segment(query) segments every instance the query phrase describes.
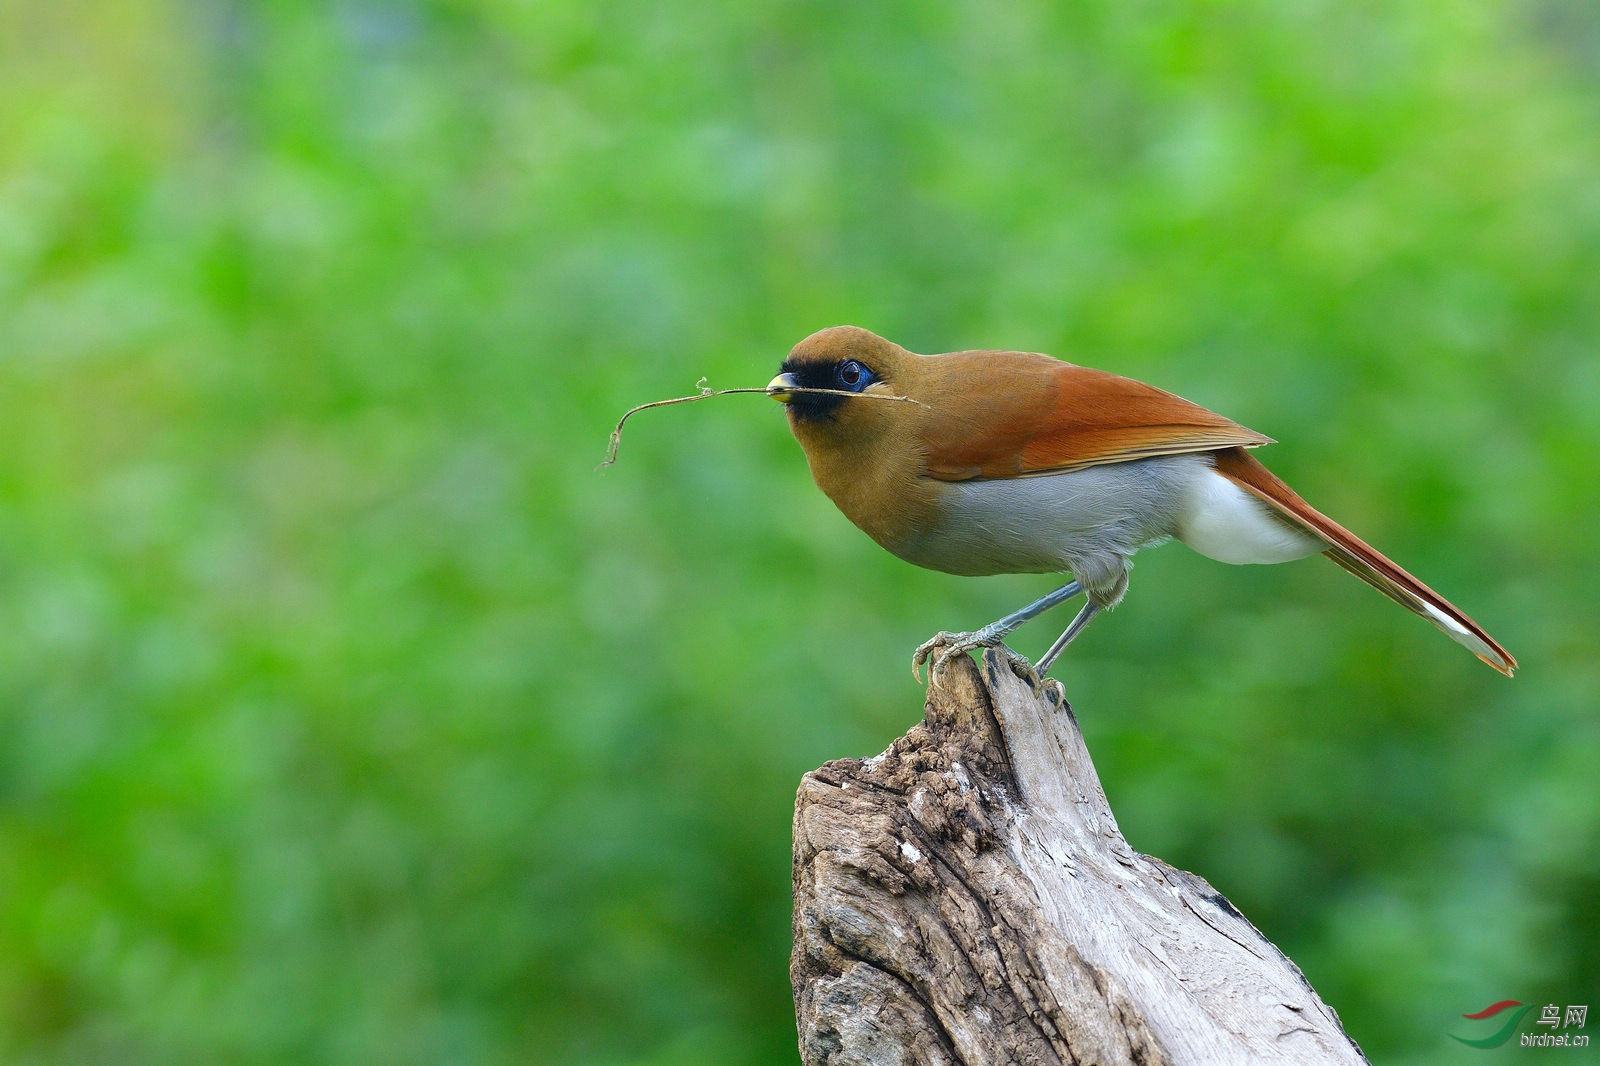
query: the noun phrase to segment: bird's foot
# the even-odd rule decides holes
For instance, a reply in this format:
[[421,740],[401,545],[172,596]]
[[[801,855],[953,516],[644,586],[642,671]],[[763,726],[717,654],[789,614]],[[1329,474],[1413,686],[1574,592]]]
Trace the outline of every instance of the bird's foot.
[[993,642],[987,641],[978,633],[956,633],[941,631],[918,647],[913,655],[912,668],[913,677],[919,684],[923,681],[918,668],[929,663],[929,680],[932,681],[934,672],[941,669],[952,656],[975,648],[993,646]]
[[1037,694],[1040,690],[1040,678],[1028,660],[1005,645],[1001,637],[992,637],[980,631],[965,633],[940,632],[920,646],[913,655],[912,674],[919,684],[923,681],[918,669],[925,663],[929,665],[929,682],[954,657],[978,648],[992,649],[1003,658],[1018,677],[1028,682]]

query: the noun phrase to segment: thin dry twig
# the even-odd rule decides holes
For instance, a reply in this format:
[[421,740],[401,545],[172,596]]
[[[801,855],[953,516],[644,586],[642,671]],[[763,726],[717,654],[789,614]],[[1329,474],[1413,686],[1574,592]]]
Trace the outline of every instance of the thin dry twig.
[[[629,418],[642,410],[698,401],[717,396],[744,393],[770,394],[773,390],[766,387],[755,387],[714,390],[705,387],[706,378],[701,378],[697,385],[700,391],[694,395],[660,400],[638,405],[625,412],[610,435],[607,458],[596,467],[596,471],[615,463],[624,425]],[[858,393],[849,391],[796,386],[783,389],[787,393],[801,393],[831,395],[914,403],[926,409],[927,405],[910,397],[867,392]]]

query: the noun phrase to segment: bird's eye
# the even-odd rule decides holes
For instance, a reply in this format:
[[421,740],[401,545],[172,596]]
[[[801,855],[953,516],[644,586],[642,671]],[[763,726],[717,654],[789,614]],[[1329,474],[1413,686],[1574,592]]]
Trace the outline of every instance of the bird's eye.
[[846,360],[838,365],[836,369],[836,379],[840,388],[857,393],[877,379],[872,371],[856,360]]

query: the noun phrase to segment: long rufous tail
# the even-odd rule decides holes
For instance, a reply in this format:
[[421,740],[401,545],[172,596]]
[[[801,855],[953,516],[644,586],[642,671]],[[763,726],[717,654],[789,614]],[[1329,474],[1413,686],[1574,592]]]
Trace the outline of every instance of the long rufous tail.
[[1345,569],[1417,615],[1423,617],[1490,666],[1509,677],[1517,666],[1516,659],[1466,614],[1361,539],[1308,504],[1286,484],[1240,446],[1214,452],[1217,471],[1271,506],[1283,518],[1323,539],[1329,545],[1324,554]]

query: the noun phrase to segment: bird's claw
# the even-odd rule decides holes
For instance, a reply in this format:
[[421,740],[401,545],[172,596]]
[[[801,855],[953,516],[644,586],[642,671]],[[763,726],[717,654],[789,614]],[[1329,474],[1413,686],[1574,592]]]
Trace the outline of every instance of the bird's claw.
[[934,674],[942,670],[951,659],[977,648],[992,649],[1004,659],[1016,675],[1029,683],[1036,695],[1040,692],[1040,678],[1028,660],[1005,645],[1000,638],[986,638],[977,633],[959,633],[941,632],[918,647],[913,657],[912,672],[918,683],[922,683],[919,667],[929,664],[929,682],[933,680]]
[[1028,659],[1003,644],[997,644],[992,649],[1004,659],[1014,674],[1029,685],[1036,699],[1043,694],[1043,680]]
[[[913,678],[921,685],[922,679],[919,668],[928,662],[933,652],[942,647],[953,647],[973,637],[971,633],[960,634],[942,631],[918,647],[913,655],[912,668]],[[934,671],[944,663],[946,656],[942,655],[929,668],[929,678],[931,682]]]

